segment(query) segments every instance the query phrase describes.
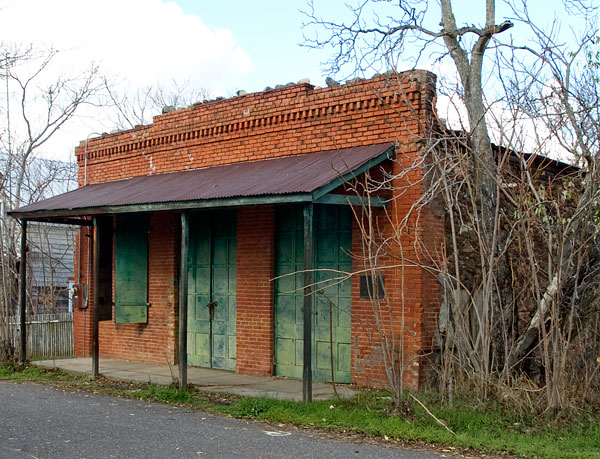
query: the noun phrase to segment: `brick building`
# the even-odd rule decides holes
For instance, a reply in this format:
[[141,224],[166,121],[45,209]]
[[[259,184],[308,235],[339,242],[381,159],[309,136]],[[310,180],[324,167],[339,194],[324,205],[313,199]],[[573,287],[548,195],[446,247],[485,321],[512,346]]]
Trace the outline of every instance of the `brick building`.
[[[424,187],[419,163],[425,126],[430,123],[435,92],[435,76],[422,70],[323,88],[300,84],[199,104],[155,117],[153,124],[84,141],[76,148],[80,189],[13,211],[21,221],[40,220],[82,225],[75,273],[90,300],[75,312],[76,356],[87,356],[94,352],[101,357],[160,363],[176,363],[221,368],[246,374],[306,377],[308,360],[314,380],[331,380],[333,359],[335,381],[382,387],[386,382],[381,334],[395,341],[394,358],[404,356],[403,378],[410,387],[418,387],[424,379],[423,360],[432,349],[441,295],[438,280],[413,260],[426,263],[443,245],[443,214],[431,208],[420,209],[418,228],[411,214],[400,238],[401,246],[384,256],[387,268],[380,271],[375,283],[365,271],[364,242],[359,225],[367,202],[383,235],[396,231]],[[391,187],[365,197],[351,190],[368,173],[370,177],[393,177]],[[368,289],[379,284],[383,313],[375,317]]]

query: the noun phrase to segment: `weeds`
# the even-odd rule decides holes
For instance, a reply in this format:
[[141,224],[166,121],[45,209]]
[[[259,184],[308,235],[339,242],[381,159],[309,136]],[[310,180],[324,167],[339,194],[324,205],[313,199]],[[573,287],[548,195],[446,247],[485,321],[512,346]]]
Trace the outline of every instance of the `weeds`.
[[249,418],[279,423],[286,423],[309,427],[317,427],[337,431],[349,431],[396,441],[420,441],[450,445],[457,448],[472,449],[488,452],[506,452],[524,457],[573,458],[589,458],[598,457],[600,452],[600,416],[583,416],[567,426],[557,426],[552,418],[535,416],[526,417],[519,413],[512,413],[497,405],[490,404],[483,406],[478,402],[476,406],[464,400],[458,400],[453,407],[439,403],[436,394],[419,394],[419,398],[426,401],[428,407],[456,436],[440,425],[416,402],[410,406],[411,417],[392,416],[393,402],[385,393],[362,392],[352,400],[314,402],[310,404],[264,398],[243,398],[227,407],[218,408],[220,412],[239,418]]
[[20,365],[8,364],[0,365],[0,379],[8,379],[16,381],[47,382],[62,382],[76,384],[86,381],[88,377],[72,375],[60,370],[49,370],[33,365],[24,364]]
[[190,390],[181,390],[173,386],[158,386],[154,384],[148,384],[146,389],[136,391],[132,394],[137,398],[144,400],[150,400],[181,405],[194,405],[197,400],[195,396],[196,394]]

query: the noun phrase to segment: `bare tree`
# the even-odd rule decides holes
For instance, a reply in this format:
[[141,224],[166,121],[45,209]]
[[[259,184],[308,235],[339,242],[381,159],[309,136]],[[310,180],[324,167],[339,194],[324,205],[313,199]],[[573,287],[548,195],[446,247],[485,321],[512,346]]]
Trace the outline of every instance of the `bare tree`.
[[[525,226],[535,225],[542,242],[529,239],[526,252],[530,270],[531,289],[536,300],[536,307],[508,355],[508,367],[515,365],[533,351],[537,351],[542,359],[548,406],[555,411],[569,405],[569,387],[579,386],[575,380],[582,377],[579,370],[573,371],[573,360],[577,359],[585,369],[594,364],[590,355],[599,351],[577,340],[600,332],[592,319],[599,313],[594,305],[598,292],[599,273],[597,268],[598,256],[598,195],[600,191],[600,158],[598,154],[600,143],[600,96],[597,39],[599,31],[588,9],[577,9],[587,25],[570,47],[562,43],[557,28],[546,32],[531,19],[526,2],[512,8],[516,19],[531,30],[535,39],[531,46],[514,47],[502,56],[511,56],[514,72],[511,81],[520,81],[521,91],[506,90],[511,111],[521,117],[533,120],[539,145],[551,145],[580,168],[550,189],[537,186],[529,170],[523,167],[524,174],[521,181],[527,188],[528,209],[521,209]],[[535,57],[531,66],[530,55]]]
[[6,211],[66,190],[75,180],[75,164],[39,159],[38,155],[52,137],[66,124],[73,119],[83,106],[97,103],[97,96],[104,90],[97,66],[92,66],[79,74],[54,76],[54,63],[59,53],[55,50],[38,50],[33,47],[4,46],[0,47],[0,76],[6,84],[6,104],[3,115],[2,150],[0,160],[2,164],[1,191],[2,207],[0,245],[1,269],[0,340],[3,346],[3,357],[9,359],[14,357],[13,331],[9,328],[9,321],[16,298],[17,276],[17,249],[20,238],[20,232],[16,221],[6,217]]
[[166,86],[159,83],[151,86],[145,86],[136,90],[128,89],[124,90],[110,81],[105,76],[104,84],[108,98],[107,105],[114,107],[115,111],[112,121],[117,129],[130,129],[140,125],[144,125],[152,123],[152,117],[166,111],[188,106],[198,102],[205,101],[210,98],[210,91],[204,88],[196,89],[189,88],[189,81],[180,82],[173,80]]
[[[493,294],[498,240],[496,217],[498,212],[496,172],[496,166],[485,116],[486,109],[482,87],[484,56],[494,36],[511,28],[513,24],[508,21],[496,25],[494,0],[485,0],[486,10],[484,25],[479,27],[473,25],[457,26],[451,0],[441,0],[438,6],[440,31],[427,27],[429,2],[415,0],[400,2],[396,11],[397,16],[382,19],[376,16],[372,19],[364,17],[369,1],[362,1],[353,11],[354,19],[351,24],[329,22],[317,17],[311,2],[309,15],[309,24],[325,27],[329,35],[323,40],[316,38],[308,43],[314,46],[321,47],[332,46],[336,51],[331,68],[335,71],[355,59],[358,71],[364,69],[365,63],[373,59],[383,59],[389,62],[395,54],[403,52],[407,43],[413,38],[422,41],[425,47],[440,41],[452,59],[458,72],[463,93],[462,99],[468,116],[468,131],[464,140],[472,151],[470,168],[475,178],[471,191],[477,217],[474,221],[477,231],[482,237],[480,268],[483,276],[482,281],[482,323],[490,323],[489,317],[496,302]],[[489,362],[483,362],[481,372],[482,384],[488,377]],[[359,43],[365,44],[368,39],[367,51],[359,55]],[[483,360],[487,360],[486,354],[482,353]]]
[[[529,383],[539,384],[546,397],[545,407],[555,411],[583,401],[571,388],[578,378],[585,381],[586,401],[596,384],[590,377],[596,373],[595,346],[581,340],[598,334],[598,310],[593,300],[598,290],[597,250],[598,143],[598,60],[594,8],[582,0],[565,2],[565,14],[578,14],[584,31],[565,42],[557,22],[544,29],[529,17],[526,1],[508,2],[513,19],[496,24],[496,6],[493,0],[482,1],[486,11],[481,25],[457,25],[451,0],[440,0],[436,5],[426,1],[408,0],[377,15],[382,3],[362,1],[352,11],[352,22],[331,22],[318,17],[310,2],[307,25],[319,29],[307,45],[334,49],[329,69],[336,73],[352,64],[358,74],[374,67],[393,64],[411,50],[417,62],[424,53],[440,53],[440,59],[450,58],[458,78],[452,88],[460,97],[459,112],[467,113],[458,131],[447,129],[443,120],[423,127],[423,161],[410,167],[422,169],[427,191],[409,211],[418,214],[436,200],[443,199],[447,216],[446,256],[433,257],[421,267],[437,272],[445,290],[437,344],[440,350],[440,387],[451,400],[458,377],[474,375],[479,393],[486,398],[499,386],[516,388],[524,373]],[[394,241],[382,239],[365,252],[380,254],[370,261],[373,270],[388,269],[384,254],[392,254]],[[574,167],[535,155],[560,151]],[[369,186],[372,192],[393,184],[392,178]],[[518,38],[503,33],[516,25],[520,29]],[[536,380],[533,361],[538,361],[542,373]],[[494,146],[492,136],[502,147]],[[369,245],[375,239],[367,234]],[[362,227],[376,227],[372,222]]]

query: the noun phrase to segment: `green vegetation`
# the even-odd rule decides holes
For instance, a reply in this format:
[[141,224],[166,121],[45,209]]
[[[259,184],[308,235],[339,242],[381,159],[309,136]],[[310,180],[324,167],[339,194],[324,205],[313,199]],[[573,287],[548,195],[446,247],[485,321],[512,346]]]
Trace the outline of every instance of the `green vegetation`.
[[137,390],[133,393],[135,397],[144,400],[148,400],[181,405],[189,405],[197,407],[205,407],[207,404],[197,398],[195,393],[190,390],[179,390],[178,388],[171,386],[160,386],[153,384],[148,384],[146,388]]
[[59,370],[48,371],[34,366],[19,368],[0,366],[0,379],[45,383],[132,398],[182,405],[240,418],[247,418],[325,429],[340,433],[347,432],[358,433],[391,441],[409,442],[414,441],[440,445],[444,448],[471,449],[488,452],[508,452],[519,457],[538,458],[600,458],[600,414],[581,414],[568,422],[536,416],[519,415],[497,406],[483,406],[464,401],[455,403],[452,407],[438,402],[436,394],[417,394],[419,398],[435,416],[448,426],[456,435],[440,425],[416,403],[410,406],[411,416],[391,416],[392,401],[386,392],[362,392],[352,400],[314,402],[310,404],[264,398],[254,398],[199,392],[149,384],[133,384],[102,379],[91,381],[86,376],[75,376]]
[[[561,426],[551,419],[537,418],[523,419],[493,407],[484,409],[472,407],[466,404],[456,404],[452,407],[435,403],[432,396],[424,401],[430,410],[452,430],[456,432],[456,436],[441,426],[416,403],[412,407],[413,413],[410,418],[389,415],[391,401],[382,393],[363,392],[353,400],[318,402],[307,404],[263,398],[243,398],[226,407],[221,407],[220,411],[235,417],[242,417],[338,430],[346,430],[398,440],[410,440],[449,445],[461,449],[473,449],[489,452],[509,452],[518,456],[534,458],[542,457],[553,458],[589,458],[600,457],[600,416],[584,416],[566,426]],[[423,394],[419,394],[419,398],[425,398]]]
[[70,385],[76,385],[88,380],[87,376],[82,376],[70,374],[61,370],[52,370],[46,369],[33,365],[16,365],[4,364],[0,366],[0,380],[5,380],[39,382],[64,383]]

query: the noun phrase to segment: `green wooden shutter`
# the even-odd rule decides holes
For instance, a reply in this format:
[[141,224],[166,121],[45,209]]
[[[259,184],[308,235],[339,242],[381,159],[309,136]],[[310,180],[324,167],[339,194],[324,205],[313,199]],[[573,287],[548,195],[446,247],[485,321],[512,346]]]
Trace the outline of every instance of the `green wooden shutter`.
[[148,317],[148,300],[147,296],[148,288],[148,221],[146,217],[138,214],[122,215],[117,216],[116,241],[115,284],[115,323],[147,323]]

